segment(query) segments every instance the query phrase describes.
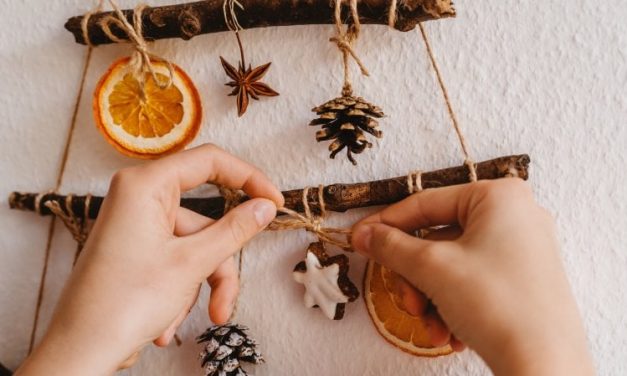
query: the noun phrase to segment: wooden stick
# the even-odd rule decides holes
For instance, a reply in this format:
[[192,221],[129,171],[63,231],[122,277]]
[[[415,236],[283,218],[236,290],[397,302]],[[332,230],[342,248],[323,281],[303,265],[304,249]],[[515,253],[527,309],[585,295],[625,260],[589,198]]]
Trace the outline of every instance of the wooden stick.
[[[208,0],[182,4],[146,8],[142,15],[144,39],[149,40],[176,38],[188,40],[197,35],[217,32],[228,31],[223,14],[223,0]],[[330,24],[334,22],[332,1],[326,0],[240,0],[245,9],[239,12],[239,23],[246,29],[261,27],[320,24]],[[451,0],[438,1],[430,0],[407,0],[400,3],[394,28],[400,31],[408,31],[414,29],[418,22],[456,16]],[[360,22],[364,24],[388,24],[389,0],[360,0],[359,5]],[[102,12],[91,15],[87,27],[89,39],[93,45],[99,45],[113,43],[103,32],[99,23],[112,12]],[[81,25],[84,16],[75,16],[66,21],[65,28],[73,34],[77,43],[86,44]],[[113,34],[122,39],[128,39],[125,32],[112,25]],[[133,10],[124,10],[125,15],[132,24]]]
[[[323,187],[323,195],[327,211],[343,212],[350,209],[382,205],[387,205],[400,201],[409,195],[407,175],[394,178],[355,184],[335,184]],[[41,215],[51,215],[52,213],[46,205],[47,201],[57,201],[64,210],[69,206],[73,211],[72,215],[79,220],[83,220],[87,212],[89,219],[96,219],[104,198],[95,196],[91,197],[89,208],[85,209],[86,196],[77,196],[71,195],[65,196],[54,193],[25,193],[13,192],[9,199],[10,208],[37,212]],[[526,180],[528,176],[529,156],[524,154],[502,157],[476,164],[478,178],[484,180],[495,179],[507,177],[518,177]],[[424,189],[441,187],[462,184],[469,182],[469,174],[468,167],[464,165],[430,172],[425,172],[421,174],[422,185]],[[225,201],[221,196],[210,198],[183,198],[180,205],[203,215],[217,219],[222,216]],[[300,212],[304,210],[302,202],[303,189],[282,192],[285,198],[285,207]],[[311,210],[315,213],[319,213],[320,209],[318,201],[318,188],[310,188],[308,194],[308,198]]]

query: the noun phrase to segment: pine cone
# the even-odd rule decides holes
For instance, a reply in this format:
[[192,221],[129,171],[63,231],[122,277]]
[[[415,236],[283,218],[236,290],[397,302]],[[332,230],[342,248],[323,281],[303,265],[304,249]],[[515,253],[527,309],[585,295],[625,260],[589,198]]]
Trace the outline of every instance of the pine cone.
[[248,328],[241,325],[227,323],[229,324],[214,326],[210,328],[203,334],[197,338],[198,343],[206,343],[204,350],[201,352],[200,357],[202,364],[207,376],[248,376],[245,370],[240,367],[242,361],[254,364],[260,364],[264,362],[262,355],[257,350],[257,343],[247,335]]
[[332,159],[346,147],[348,159],[355,165],[357,164],[351,153],[361,153],[373,145],[368,141],[364,132],[370,133],[377,138],[381,138],[383,133],[378,128],[379,122],[373,118],[380,118],[385,115],[380,108],[367,102],[363,98],[350,95],[345,95],[327,102],[313,109],[319,117],[308,124],[312,126],[322,125],[322,129],[315,134],[318,141],[334,140],[329,147]]

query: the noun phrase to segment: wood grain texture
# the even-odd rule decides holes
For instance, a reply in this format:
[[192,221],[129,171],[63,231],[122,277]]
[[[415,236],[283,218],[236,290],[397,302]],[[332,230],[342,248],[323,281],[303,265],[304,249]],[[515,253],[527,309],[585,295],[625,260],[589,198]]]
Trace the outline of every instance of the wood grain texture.
[[[177,38],[188,40],[196,35],[228,31],[224,18],[222,0],[206,0],[182,4],[146,8],[142,15],[144,39],[151,40]],[[244,29],[249,29],[263,27],[320,24],[334,24],[333,9],[333,2],[328,0],[239,0],[246,10],[238,10],[238,20]],[[397,16],[394,28],[400,31],[413,30],[418,22],[456,16],[450,0],[437,3],[432,0],[407,0],[398,6]],[[361,0],[358,6],[361,23],[388,25],[389,1],[381,0]],[[103,33],[100,23],[103,19],[111,15],[111,12],[102,12],[91,15],[87,25],[89,39],[93,45],[100,45],[114,42]],[[64,27],[73,34],[77,43],[86,44],[81,25],[83,15],[70,18]],[[122,39],[128,39],[122,29],[112,26],[113,34]],[[125,15],[132,24],[133,10],[124,10]],[[347,19],[346,11],[342,19]]]
[[[387,205],[400,201],[409,195],[406,175],[394,178],[360,183],[346,184],[334,184],[322,187],[326,210],[337,212],[343,212],[351,209],[382,205]],[[43,216],[53,214],[45,204],[49,201],[56,201],[60,203],[62,208],[71,207],[74,215],[79,219],[83,220],[86,212],[90,220],[96,218],[105,197],[94,196],[90,198],[90,207],[85,210],[86,196],[67,195],[61,195],[54,193],[27,193],[13,192],[9,198],[10,208],[37,212]],[[507,177],[518,177],[527,181],[529,174],[528,170],[530,159],[527,154],[501,157],[476,164],[478,179],[483,180],[497,179]],[[441,187],[469,183],[469,171],[466,165],[422,173],[422,185],[424,189]],[[223,197],[213,197],[211,198],[185,198],[181,199],[181,205],[200,214],[217,219],[222,216],[225,201]],[[303,189],[283,191],[285,199],[285,207],[300,212],[304,210],[302,201]],[[308,200],[311,210],[315,213],[320,213],[320,206],[318,202],[318,187],[308,189]]]

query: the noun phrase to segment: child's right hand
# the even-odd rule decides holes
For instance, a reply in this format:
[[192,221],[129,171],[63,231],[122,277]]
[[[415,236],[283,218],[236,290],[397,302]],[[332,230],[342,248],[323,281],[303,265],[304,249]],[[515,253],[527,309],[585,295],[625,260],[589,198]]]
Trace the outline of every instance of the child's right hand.
[[[449,342],[458,350],[462,342],[478,352],[496,374],[505,375],[590,375],[594,373],[581,320],[561,263],[553,220],[547,211],[537,205],[528,186],[520,179],[503,179],[498,181],[481,181],[473,184],[426,190],[363,220],[354,227],[353,244],[356,250],[404,276],[409,283],[426,295],[438,309],[436,314],[425,312],[426,298],[416,299],[417,294],[405,294],[416,314],[428,316],[434,346]],[[449,225],[433,233],[425,240],[411,235],[415,230],[442,225]]]

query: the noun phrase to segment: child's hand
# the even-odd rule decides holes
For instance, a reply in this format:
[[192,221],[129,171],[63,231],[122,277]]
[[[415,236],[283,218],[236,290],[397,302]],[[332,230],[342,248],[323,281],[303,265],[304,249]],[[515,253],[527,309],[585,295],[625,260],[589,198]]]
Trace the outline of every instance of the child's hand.
[[[110,374],[130,356],[152,341],[160,345],[168,343],[194,303],[201,283],[208,277],[212,287],[210,313],[214,322],[221,323],[227,321],[238,292],[237,272],[231,257],[251,238],[265,228],[275,216],[277,206],[283,205],[283,196],[260,171],[214,146],[206,145],[143,166],[125,169],[116,174],[85,248],[59,302],[50,327],[41,344],[17,374],[73,375]],[[191,189],[209,181],[234,189],[242,189],[253,198],[235,208],[216,222],[179,206],[181,192]]]
[[[550,215],[536,204],[528,186],[519,179],[504,179],[423,191],[362,221],[354,227],[353,242],[355,249],[404,276],[409,283],[425,294],[437,306],[437,314],[424,309],[428,305],[413,292],[405,293],[406,306],[412,308],[415,314],[424,315],[431,328],[430,332],[434,346],[449,343],[458,350],[467,344],[482,356],[495,373],[510,375],[566,375],[593,374],[592,367],[580,318],[561,264],[553,221]],[[420,239],[410,234],[419,229],[442,225],[451,225],[433,233],[426,239]]]

